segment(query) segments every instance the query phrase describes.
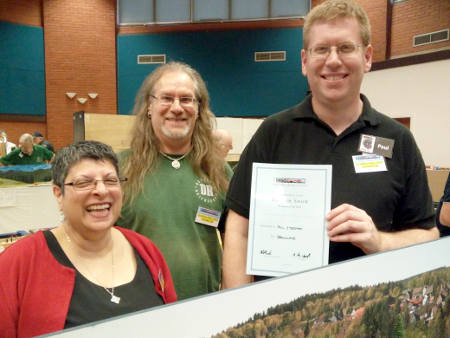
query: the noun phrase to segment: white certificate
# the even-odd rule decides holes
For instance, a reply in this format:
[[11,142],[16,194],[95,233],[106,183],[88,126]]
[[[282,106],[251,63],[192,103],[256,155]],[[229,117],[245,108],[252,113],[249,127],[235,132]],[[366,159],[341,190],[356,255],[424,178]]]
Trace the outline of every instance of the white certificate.
[[278,276],[320,267],[328,264],[329,240],[327,233],[325,216],[330,209],[331,195],[332,165],[308,165],[253,163],[249,224],[248,248],[247,253],[247,274],[253,275]]

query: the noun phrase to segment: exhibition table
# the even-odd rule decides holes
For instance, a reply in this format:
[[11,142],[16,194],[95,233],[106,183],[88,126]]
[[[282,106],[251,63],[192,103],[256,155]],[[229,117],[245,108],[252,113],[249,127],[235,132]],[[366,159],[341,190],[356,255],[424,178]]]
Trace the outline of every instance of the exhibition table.
[[51,164],[33,164],[29,165],[25,165],[3,166],[0,167],[0,178],[8,179],[26,183],[45,182],[51,181],[52,177],[51,168]]
[[51,183],[43,183],[27,184],[4,179],[0,178],[0,234],[3,233],[15,232],[21,230],[27,231],[37,229],[57,226],[61,220],[61,215],[55,197],[53,196]]

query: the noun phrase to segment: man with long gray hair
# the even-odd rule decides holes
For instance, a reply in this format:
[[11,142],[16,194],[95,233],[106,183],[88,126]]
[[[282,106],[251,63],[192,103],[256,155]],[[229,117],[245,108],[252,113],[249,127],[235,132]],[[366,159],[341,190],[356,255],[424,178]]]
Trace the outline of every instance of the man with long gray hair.
[[148,237],[159,247],[167,261],[173,277],[178,299],[183,299],[218,290],[220,285],[222,251],[217,231],[217,225],[223,209],[224,199],[231,173],[231,169],[219,155],[218,144],[212,134],[212,128],[215,118],[209,107],[209,97],[206,86],[199,73],[186,64],[176,62],[172,62],[156,68],[144,81],[137,95],[134,111],[136,118],[132,132],[130,149],[121,154],[120,159],[121,171],[128,180],[124,185],[125,203],[119,223]]

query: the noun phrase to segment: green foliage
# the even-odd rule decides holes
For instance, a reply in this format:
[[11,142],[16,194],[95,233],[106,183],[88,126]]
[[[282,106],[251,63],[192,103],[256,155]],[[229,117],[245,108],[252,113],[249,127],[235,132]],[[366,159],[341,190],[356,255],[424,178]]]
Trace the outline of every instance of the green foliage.
[[405,336],[403,325],[403,320],[401,314],[397,314],[392,330],[390,337],[393,338],[404,338]]

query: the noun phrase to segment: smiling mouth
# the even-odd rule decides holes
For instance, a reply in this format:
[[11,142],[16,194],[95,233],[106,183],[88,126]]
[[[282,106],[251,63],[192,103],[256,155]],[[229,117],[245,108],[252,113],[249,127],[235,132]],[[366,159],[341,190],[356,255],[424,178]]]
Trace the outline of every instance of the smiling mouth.
[[99,204],[90,206],[86,208],[86,209],[90,215],[98,217],[105,216],[107,215],[111,208],[111,204],[109,203],[105,203],[103,204]]
[[171,124],[177,125],[179,124],[183,124],[187,122],[187,119],[185,118],[170,118],[166,119],[167,122]]
[[343,75],[321,75],[322,78],[328,81],[337,81],[345,78],[349,75],[345,74]]

